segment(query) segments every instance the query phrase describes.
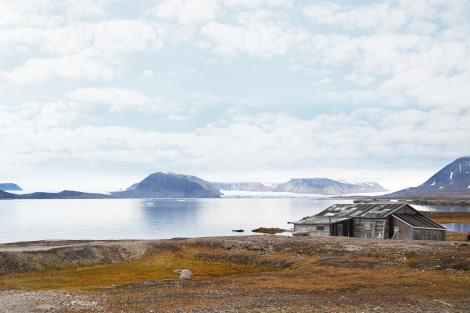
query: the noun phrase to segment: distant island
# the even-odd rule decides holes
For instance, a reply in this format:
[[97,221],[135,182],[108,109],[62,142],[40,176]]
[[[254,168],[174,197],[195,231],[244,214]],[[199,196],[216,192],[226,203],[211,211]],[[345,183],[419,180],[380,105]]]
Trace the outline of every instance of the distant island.
[[0,190],[0,200],[30,199],[99,199],[112,198],[112,196],[110,195],[95,193],[87,193],[78,191],[74,191],[66,190],[56,193],[43,192],[39,192],[24,194],[16,194]]
[[20,191],[23,189],[17,185],[18,184],[12,183],[0,183],[0,190],[7,191]]

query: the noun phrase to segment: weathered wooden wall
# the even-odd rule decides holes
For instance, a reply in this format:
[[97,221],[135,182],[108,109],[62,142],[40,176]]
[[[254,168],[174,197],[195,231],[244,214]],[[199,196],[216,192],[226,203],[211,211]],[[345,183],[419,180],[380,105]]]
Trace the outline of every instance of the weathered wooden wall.
[[393,221],[393,226],[398,227],[398,231],[392,239],[407,240],[428,240],[445,241],[445,230],[430,229],[424,228],[412,227],[402,221],[398,219],[394,218]]
[[[330,234],[330,228],[328,224],[325,225],[314,225],[298,224],[294,224],[294,232],[299,231],[302,229],[306,229],[310,234],[308,235],[313,236],[329,236]],[[323,226],[324,230],[319,230],[318,227],[322,227]]]
[[388,238],[388,233],[387,220],[385,219],[356,218],[355,218],[354,221],[354,237],[365,238]]

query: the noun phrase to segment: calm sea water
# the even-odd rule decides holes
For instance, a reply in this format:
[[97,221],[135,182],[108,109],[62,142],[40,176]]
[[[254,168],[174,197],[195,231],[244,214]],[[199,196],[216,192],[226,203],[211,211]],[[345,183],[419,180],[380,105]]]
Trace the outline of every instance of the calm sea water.
[[[74,200],[0,200],[0,243],[52,239],[159,239],[179,237],[193,237],[254,234],[250,231],[259,227],[277,227],[287,229],[291,228],[287,221],[295,221],[318,212],[335,203],[351,203],[351,200],[340,200],[305,198],[222,198],[218,199],[168,199],[142,200],[138,199]],[[243,229],[244,233],[236,233],[231,230]]]

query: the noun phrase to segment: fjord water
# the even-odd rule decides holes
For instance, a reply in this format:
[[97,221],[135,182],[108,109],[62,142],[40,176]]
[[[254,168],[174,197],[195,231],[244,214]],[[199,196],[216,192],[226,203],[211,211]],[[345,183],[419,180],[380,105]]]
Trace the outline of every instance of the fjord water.
[[[314,214],[336,203],[351,203],[353,200],[321,199],[306,197],[295,197],[291,198],[231,198],[209,199],[110,199],[88,200],[6,200],[0,201],[0,243],[41,240],[78,239],[104,240],[109,239],[161,239],[179,237],[192,237],[238,235],[254,234],[250,231],[259,227],[276,227],[286,229],[293,227],[286,222],[295,221]],[[442,211],[469,210],[469,208],[438,208]],[[433,210],[433,207],[421,207],[417,209]],[[231,231],[243,229],[243,234]]]
[[[276,227],[287,229],[291,227],[287,222],[298,220],[308,215],[312,215],[335,203],[351,203],[351,200],[318,200],[310,198],[222,198],[218,199],[110,199],[88,200],[10,200],[0,201],[0,243],[39,240],[74,239],[93,239],[97,240],[116,239],[159,239],[179,237],[222,236],[226,235],[253,234],[251,230],[261,227]],[[242,234],[231,230],[245,230]]]

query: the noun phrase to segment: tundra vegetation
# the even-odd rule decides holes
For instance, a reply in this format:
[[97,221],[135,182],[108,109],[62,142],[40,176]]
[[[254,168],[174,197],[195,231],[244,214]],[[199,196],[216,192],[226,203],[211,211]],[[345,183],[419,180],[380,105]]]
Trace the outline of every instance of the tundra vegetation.
[[[0,299],[10,312],[32,311],[41,312],[283,312],[470,312],[470,246],[465,240],[465,234],[448,232],[447,241],[405,241],[336,237],[300,237],[268,235],[198,238],[177,238],[169,240],[139,241],[63,241],[21,243],[0,245]],[[470,213],[436,216],[435,220],[441,222],[470,222]],[[192,271],[191,279],[179,279],[182,268]]]

